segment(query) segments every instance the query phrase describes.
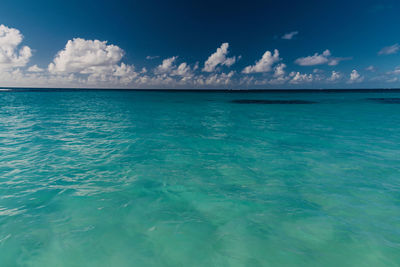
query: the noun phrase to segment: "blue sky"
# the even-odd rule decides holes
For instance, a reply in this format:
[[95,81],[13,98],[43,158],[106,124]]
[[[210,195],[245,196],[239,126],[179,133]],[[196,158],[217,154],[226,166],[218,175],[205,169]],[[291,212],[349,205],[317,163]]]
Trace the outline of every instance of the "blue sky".
[[400,2],[395,0],[334,1],[330,0],[290,1],[206,1],[151,1],[90,1],[86,0],[56,1],[39,0],[35,1],[4,0],[0,12],[0,86],[143,88],[355,88],[400,88]]

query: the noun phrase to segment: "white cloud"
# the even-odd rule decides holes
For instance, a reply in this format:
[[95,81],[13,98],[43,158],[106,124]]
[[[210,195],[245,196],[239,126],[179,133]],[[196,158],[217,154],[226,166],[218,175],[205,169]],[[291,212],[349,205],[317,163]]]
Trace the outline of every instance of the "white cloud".
[[398,67],[397,67],[392,71],[387,72],[387,74],[392,75],[400,75],[400,66]]
[[227,54],[229,53],[228,49],[229,47],[229,43],[223,43],[217,50],[216,52],[211,55],[210,56],[207,60],[204,65],[203,71],[207,72],[211,72],[215,71],[216,67],[219,65],[224,65],[228,67],[232,66],[236,61],[236,57],[227,58]]
[[233,83],[232,79],[235,73],[234,71],[227,73],[214,73],[206,75],[199,74],[195,74],[194,70],[198,69],[198,62],[192,67],[185,62],[173,67],[172,67],[170,72],[168,73],[157,74],[153,76],[140,76],[136,79],[136,83],[140,85],[149,86],[157,86],[158,88],[167,86],[169,87],[173,86],[179,88],[179,87],[188,88],[188,86],[200,88],[203,87],[212,87],[225,86],[229,85]]
[[91,40],[87,40],[80,38],[76,38],[68,41],[64,49],[58,52],[52,63],[49,64],[48,69],[51,73],[77,73],[88,74],[101,72],[108,68],[113,67],[121,60],[124,54],[123,50],[117,46],[113,45],[107,45],[107,41]]
[[286,67],[287,66],[283,63],[280,64],[275,67],[274,76],[275,77],[280,77],[285,75],[285,70],[284,70]]
[[311,66],[318,65],[327,64],[331,66],[335,66],[339,64],[340,62],[341,61],[350,59],[351,58],[333,57],[332,56],[330,50],[326,49],[322,54],[315,53],[314,55],[300,58],[296,59],[295,63],[301,66]]
[[294,36],[298,34],[300,32],[296,31],[292,31],[294,32],[287,33],[282,36],[282,39],[288,40],[292,40]]
[[324,73],[324,70],[316,68],[313,70],[313,73],[317,74],[322,73]]
[[[136,78],[139,74],[135,72],[134,66],[132,65],[127,65],[123,63],[122,62],[120,66],[115,66],[112,74],[116,77],[119,77],[119,82],[123,84],[128,84],[132,82],[134,78]],[[144,68],[142,71],[143,73],[147,71]]]
[[158,74],[167,73],[172,71],[175,66],[174,63],[176,61],[177,57],[175,56],[163,60],[161,65],[157,66],[155,70],[155,73]]
[[368,71],[375,72],[376,70],[376,68],[372,65],[369,66],[365,69]]
[[181,63],[177,67],[175,63],[178,57],[174,56],[175,57],[168,58],[163,60],[162,64],[161,64],[155,68],[154,72],[155,74],[161,76],[157,78],[160,78],[164,79],[168,77],[172,79],[171,76],[177,76],[181,78],[180,83],[188,81],[192,78],[194,77],[194,71],[198,69],[198,63],[197,63],[192,67],[194,68],[190,67],[186,62]]
[[371,78],[370,81],[374,81],[385,82],[391,83],[400,81],[400,66],[398,67],[397,67],[393,70]]
[[336,57],[334,57],[336,58],[330,58],[328,64],[330,66],[335,66],[339,64],[340,62],[340,61],[352,59],[350,58]]
[[242,73],[248,74],[253,73],[259,73],[268,72],[272,70],[273,65],[281,60],[279,57],[279,51],[275,48],[273,56],[270,51],[266,51],[260,60],[256,62],[254,66],[248,66],[243,69]]
[[308,83],[313,81],[313,75],[311,74],[302,74],[299,72],[291,72],[289,76],[292,77],[292,78],[289,83],[293,84]]
[[26,70],[29,72],[42,72],[45,70],[41,68],[36,65],[34,65],[30,67]]
[[[180,76],[185,77],[189,77],[193,76],[193,72],[190,66],[185,62],[182,62],[172,73],[172,75]],[[198,65],[195,65],[194,69],[197,69]]]
[[231,83],[231,79],[234,74],[234,71],[232,71],[228,73],[215,74],[211,75],[210,76],[206,78],[204,83],[207,85],[228,85]]
[[146,56],[146,59],[149,60],[156,59],[160,57],[161,56]]
[[290,77],[282,75],[283,76],[279,76],[273,79],[268,80],[266,83],[267,84],[277,85],[278,84],[283,84],[287,82],[290,78]]
[[19,68],[11,71],[4,71],[0,72],[0,76],[1,86],[15,86],[38,87],[51,87],[55,88],[60,87],[88,87],[86,80],[77,77],[73,74],[65,75],[62,76],[58,75],[49,75],[49,73],[37,72],[25,72]]
[[114,84],[118,85],[121,84],[126,85],[132,82],[138,75],[133,65],[127,65],[123,63],[119,64],[125,52],[119,47],[115,45],[108,45],[107,41],[91,40],[87,40],[80,38],[76,38],[68,41],[64,49],[58,52],[52,63],[49,64],[48,69],[49,73],[53,75],[63,76],[71,74],[78,74],[82,76],[88,75],[86,82],[94,86],[98,84]]
[[239,81],[240,86],[241,85],[245,85],[248,86],[254,84],[255,80],[256,79],[252,76],[243,76],[245,77],[241,77]]
[[388,83],[392,83],[400,81],[399,80],[399,78],[398,77],[394,77],[392,78],[387,80]]
[[18,48],[21,43],[23,39],[23,36],[20,31],[14,28],[10,28],[4,25],[0,25],[0,70],[8,70],[19,67],[24,67],[29,61],[32,55],[31,49],[27,46],[24,46],[18,50]]
[[348,83],[358,83],[363,81],[364,79],[364,77],[359,74],[357,70],[354,69],[351,73],[350,76],[350,80],[349,78]]
[[336,71],[332,71],[331,76],[327,79],[328,81],[333,82],[340,80],[342,76],[341,75],[340,73]]
[[386,55],[395,54],[400,50],[400,46],[397,42],[396,44],[382,48],[378,53],[378,55]]
[[301,58],[299,58],[294,62],[297,63],[298,65],[305,66],[309,66],[325,64],[329,62],[328,56],[329,57],[331,56],[331,52],[329,50],[325,50],[322,54],[315,53],[313,56],[309,56]]

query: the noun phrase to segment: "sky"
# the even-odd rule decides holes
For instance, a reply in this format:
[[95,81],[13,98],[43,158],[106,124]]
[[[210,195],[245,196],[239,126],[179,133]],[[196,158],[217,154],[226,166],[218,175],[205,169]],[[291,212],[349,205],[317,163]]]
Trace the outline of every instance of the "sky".
[[2,0],[0,6],[0,87],[129,88],[217,89],[221,88],[242,89],[400,88],[400,0],[345,0],[264,1],[180,0],[114,1],[74,0],[65,1],[43,0]]

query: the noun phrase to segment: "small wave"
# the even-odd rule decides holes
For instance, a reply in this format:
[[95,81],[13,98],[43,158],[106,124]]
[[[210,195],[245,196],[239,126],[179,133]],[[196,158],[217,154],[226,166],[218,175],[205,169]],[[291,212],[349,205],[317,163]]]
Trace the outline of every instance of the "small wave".
[[9,209],[8,209],[4,207],[0,207],[0,216],[13,216],[26,212],[24,211],[26,210],[17,208],[11,209],[13,208]]
[[12,236],[13,235],[9,234],[8,235],[0,239],[0,244],[4,242]]
[[0,88],[0,91],[12,91],[12,89],[4,88]]

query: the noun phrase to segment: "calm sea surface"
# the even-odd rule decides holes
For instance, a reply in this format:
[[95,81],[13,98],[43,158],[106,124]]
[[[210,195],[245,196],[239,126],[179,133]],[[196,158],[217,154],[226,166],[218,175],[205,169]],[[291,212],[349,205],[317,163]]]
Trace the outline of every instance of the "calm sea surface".
[[140,266],[400,266],[400,92],[370,93],[218,93],[107,91],[6,91],[0,91],[0,266]]

